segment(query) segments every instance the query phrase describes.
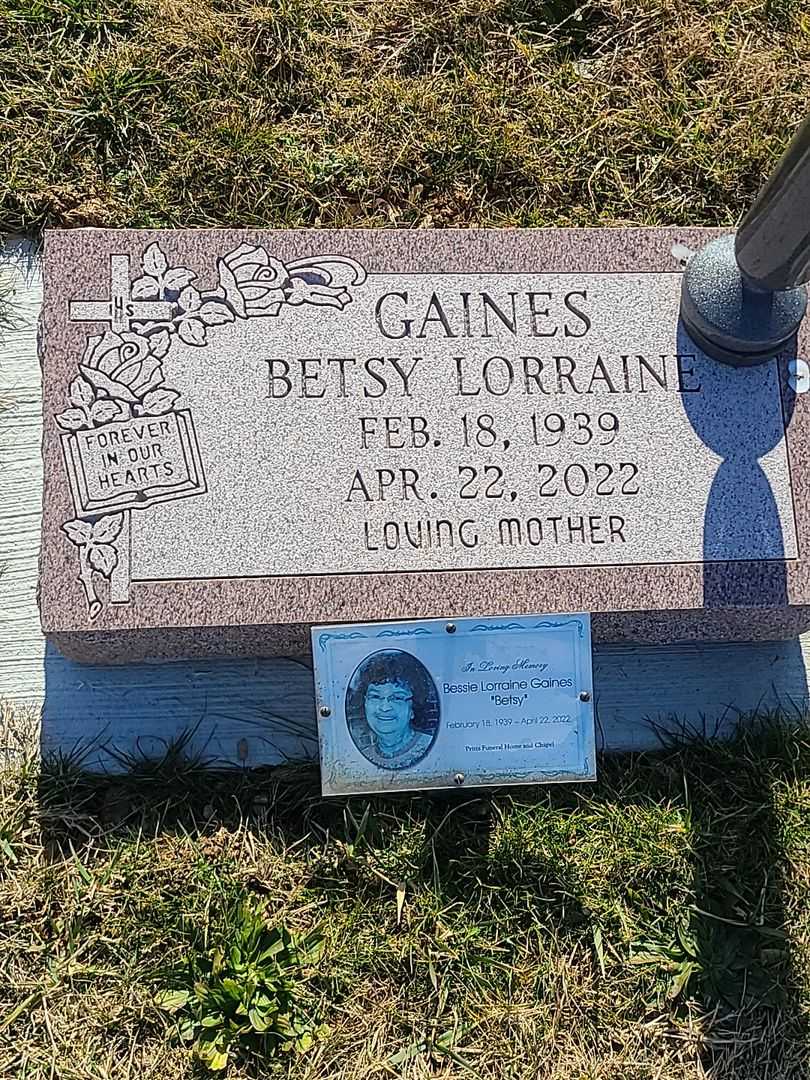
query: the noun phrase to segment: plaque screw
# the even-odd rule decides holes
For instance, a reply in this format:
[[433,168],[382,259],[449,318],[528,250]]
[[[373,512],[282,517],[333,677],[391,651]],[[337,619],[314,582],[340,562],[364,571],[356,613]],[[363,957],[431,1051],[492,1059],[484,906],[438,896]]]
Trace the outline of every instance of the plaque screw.
[[581,691],[579,694],[579,701],[586,702],[590,701],[591,697],[590,693],[587,691]]
[[331,710],[329,706],[324,705],[319,709],[320,716],[325,718],[331,716]]
[[[456,632],[456,624],[452,623],[446,623],[446,631],[448,634],[452,634]],[[463,776],[462,779],[463,781]]]
[[454,778],[454,782],[458,787],[464,784],[465,778],[465,774],[460,772],[455,774]]

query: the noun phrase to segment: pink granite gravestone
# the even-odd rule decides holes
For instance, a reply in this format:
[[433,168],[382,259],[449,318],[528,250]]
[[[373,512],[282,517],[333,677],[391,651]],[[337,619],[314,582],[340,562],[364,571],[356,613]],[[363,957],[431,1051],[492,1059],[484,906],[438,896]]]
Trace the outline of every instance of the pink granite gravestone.
[[810,508],[805,490],[810,410],[795,366],[808,341],[759,367],[736,369],[705,357],[679,325],[680,247],[701,247],[713,230],[334,231],[55,231],[46,235],[43,333],[45,491],[40,602],[44,630],[60,649],[78,659],[109,661],[234,653],[268,655],[307,650],[309,626],[315,623],[591,610],[595,639],[642,642],[791,636],[810,624]]

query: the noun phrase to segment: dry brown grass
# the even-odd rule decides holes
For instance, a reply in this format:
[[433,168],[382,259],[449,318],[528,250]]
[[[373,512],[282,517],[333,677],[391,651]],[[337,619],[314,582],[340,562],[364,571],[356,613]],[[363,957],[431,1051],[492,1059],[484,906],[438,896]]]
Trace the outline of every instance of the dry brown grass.
[[791,0],[611,0],[531,2],[527,0],[278,0],[272,4],[191,0],[180,5],[142,0],[0,0],[0,46],[8,63],[0,94],[0,229],[37,229],[46,222],[73,225],[457,226],[462,225],[732,224],[747,207],[768,170],[806,109],[810,62],[810,15]]
[[537,789],[477,796],[322,802],[309,770],[222,776],[167,764],[116,780],[89,777],[65,761],[40,770],[34,758],[18,752],[0,778],[0,1075],[31,1078],[194,1077],[200,1072],[154,995],[176,984],[190,958],[236,939],[235,903],[248,899],[264,908],[269,923],[304,932],[319,927],[325,939],[324,959],[306,985],[316,1019],[330,1027],[307,1054],[236,1056],[229,1073],[235,1077],[286,1076],[297,1080],[478,1077],[482,1080],[798,1080],[806,1075],[810,928],[810,745],[805,731],[776,727],[725,746],[693,745],[659,755],[604,763],[596,790]]
[[[0,1075],[30,1079],[195,1077],[200,1072],[155,999],[191,958],[234,939],[234,903],[251,897],[272,922],[325,934],[326,956],[310,986],[330,1031],[307,1054],[235,1061],[234,1077],[288,1076],[297,1080],[477,1077],[481,1080],[787,1080],[806,1078],[810,1005],[810,752],[806,732],[775,729],[728,747],[698,746],[606,765],[593,792],[532,790],[474,798],[320,801],[310,772],[222,777],[173,766],[118,780],[91,779],[69,761],[38,767],[35,722],[5,714],[0,727]],[[273,4],[126,0],[0,0],[4,77],[0,90],[0,228],[36,230],[43,225],[456,225],[733,224],[805,111],[810,77],[810,15],[799,5],[715,0],[601,0],[583,4],[513,0],[279,0]]]

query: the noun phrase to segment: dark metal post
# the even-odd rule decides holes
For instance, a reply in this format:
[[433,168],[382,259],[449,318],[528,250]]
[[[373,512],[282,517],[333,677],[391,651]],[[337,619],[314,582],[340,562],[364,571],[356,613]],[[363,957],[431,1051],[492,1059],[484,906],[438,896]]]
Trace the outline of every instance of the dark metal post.
[[810,279],[810,117],[798,131],[734,237],[728,235],[712,242],[690,259],[684,275],[681,308],[681,317],[691,337],[707,354],[719,360],[739,366],[765,362],[792,342],[807,307],[807,293],[802,284]]
[[740,225],[735,239],[735,250],[737,261],[745,275],[760,287],[772,290],[786,290],[810,281],[810,116],[795,136],[749,212]]

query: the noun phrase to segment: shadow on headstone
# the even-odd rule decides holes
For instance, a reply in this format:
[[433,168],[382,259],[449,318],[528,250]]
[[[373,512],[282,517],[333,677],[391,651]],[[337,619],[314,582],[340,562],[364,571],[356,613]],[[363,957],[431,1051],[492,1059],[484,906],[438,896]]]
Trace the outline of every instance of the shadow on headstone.
[[[722,459],[712,482],[704,514],[703,604],[706,609],[749,607],[752,626],[758,610],[787,608],[789,601],[785,559],[794,554],[794,537],[785,538],[777,500],[761,461],[782,439],[795,407],[795,393],[783,388],[781,414],[762,408],[779,393],[780,371],[774,363],[738,370],[706,357],[679,325],[678,352],[695,354],[695,370],[704,392],[681,394],[685,410],[696,433]],[[769,1062],[775,1076],[807,1076],[795,1057],[796,1042],[776,1037],[777,1027],[796,1031],[802,1027],[801,1008],[790,976],[768,986],[766,957],[781,952],[795,970],[799,958],[791,956],[789,937],[784,900],[784,877],[788,864],[775,814],[773,788],[784,772],[778,761],[759,777],[758,803],[763,807],[754,836],[737,837],[733,848],[750,851],[750,859],[731,861],[715,839],[702,838],[700,811],[693,814],[697,845],[704,849],[696,886],[698,900],[691,930],[691,945],[706,993],[726,1009],[729,1040],[710,1041],[702,1053],[705,1069],[720,1080],[742,1075],[738,1049],[729,1054],[724,1047],[735,1042],[736,1011],[747,1005],[773,1011],[773,1047]],[[792,686],[801,688],[798,695],[780,706],[790,721],[807,713],[807,673],[799,639],[778,642]],[[734,806],[736,787],[729,783],[728,827],[747,820],[748,804]],[[751,875],[770,863],[768,881],[753,882]],[[761,904],[770,910],[757,912],[747,901],[759,892]],[[755,1070],[762,1065],[754,1052],[750,1066]],[[741,761],[740,771],[751,770],[750,762]],[[756,551],[760,561],[750,561]]]
[[784,394],[782,412],[765,406],[779,395],[778,370],[773,363],[738,369],[706,357],[693,343],[682,326],[678,328],[678,353],[695,355],[693,382],[701,385],[701,392],[682,392],[682,401],[692,427],[707,447],[722,458],[712,483],[704,515],[704,607],[725,608],[740,605],[779,609],[788,605],[785,565],[786,546],[777,501],[760,461],[778,445],[790,420],[796,400],[791,390]]
[[[712,482],[703,516],[703,608],[708,609],[749,608],[753,639],[760,636],[756,631],[757,608],[762,610],[762,618],[767,620],[772,612],[789,606],[785,559],[797,555],[795,535],[786,542],[777,499],[761,463],[784,436],[795,406],[795,395],[787,388],[781,396],[782,410],[764,408],[765,403],[780,399],[780,371],[774,363],[738,369],[709,358],[691,340],[682,325],[678,327],[678,353],[694,355],[694,383],[700,383],[701,392],[682,392],[683,406],[692,426],[705,445],[722,458]],[[808,697],[805,665],[799,640],[780,641],[779,652],[787,661],[791,685],[801,687],[801,694],[784,704],[788,711],[805,711]],[[789,489],[780,493],[792,513],[792,495]]]

